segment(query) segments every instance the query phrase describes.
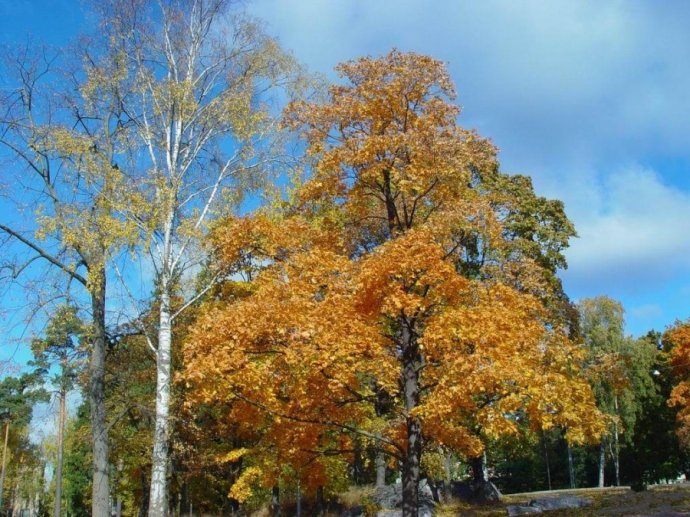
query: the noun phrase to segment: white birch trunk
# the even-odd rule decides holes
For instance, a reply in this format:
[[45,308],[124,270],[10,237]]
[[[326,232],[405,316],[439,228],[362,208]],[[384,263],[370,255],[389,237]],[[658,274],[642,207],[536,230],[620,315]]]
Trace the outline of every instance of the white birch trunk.
[[168,455],[169,425],[170,389],[171,381],[171,345],[172,339],[171,316],[169,288],[166,278],[161,283],[161,293],[159,315],[159,324],[157,358],[156,403],[155,424],[149,506],[148,517],[166,517],[168,512],[167,489]]

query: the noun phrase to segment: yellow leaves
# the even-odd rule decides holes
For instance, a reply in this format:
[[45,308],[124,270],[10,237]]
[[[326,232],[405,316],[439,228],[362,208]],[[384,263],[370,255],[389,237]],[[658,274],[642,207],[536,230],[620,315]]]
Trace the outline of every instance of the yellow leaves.
[[446,210],[462,204],[469,192],[470,169],[495,168],[495,150],[492,145],[472,132],[457,127],[455,122],[459,109],[446,101],[454,97],[452,85],[443,64],[428,57],[394,50],[382,59],[364,58],[341,65],[338,69],[351,84],[331,88],[329,103],[322,105],[294,102],[285,111],[285,125],[296,128],[302,128],[309,144],[308,154],[317,158],[314,176],[301,192],[301,202],[325,204],[347,196],[347,201],[342,207],[350,220],[359,221],[376,217],[386,207],[395,207],[395,218],[387,221],[402,230],[424,220],[442,204]]
[[357,298],[358,310],[375,317],[387,316],[396,317],[402,313],[412,316],[421,313],[427,314],[430,307],[455,303],[467,288],[468,284],[467,280],[457,274],[452,264],[444,255],[444,250],[434,242],[429,232],[422,230],[411,230],[399,238],[385,243],[358,264],[357,287],[355,294]]
[[246,448],[238,448],[226,453],[217,456],[216,461],[220,463],[231,463],[235,462],[239,460],[248,453],[251,451]]
[[251,466],[244,469],[230,489],[228,496],[236,500],[241,503],[244,502],[252,496],[253,492],[252,486],[262,475],[261,469],[255,466]]

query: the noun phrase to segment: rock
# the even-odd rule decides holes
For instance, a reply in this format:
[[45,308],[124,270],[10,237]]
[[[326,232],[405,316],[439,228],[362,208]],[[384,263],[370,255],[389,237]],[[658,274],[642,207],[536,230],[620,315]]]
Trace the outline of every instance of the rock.
[[484,481],[486,482],[474,483],[473,482],[473,486],[475,501],[483,503],[496,502],[500,501],[501,497],[501,494],[497,487],[490,481]]
[[361,506],[356,506],[345,510],[342,514],[341,512],[340,517],[364,517],[365,513],[364,512],[364,508]]
[[474,494],[471,484],[469,481],[458,482],[453,480],[450,484],[450,492],[451,496],[460,499],[464,501],[470,502],[473,500]]
[[[402,517],[402,510],[395,509],[397,510],[382,510],[377,513],[376,517]],[[420,508],[418,515],[420,517],[433,517],[433,513],[430,509],[426,508]]]
[[[378,506],[385,509],[378,513],[389,517],[397,517],[399,513],[392,513],[388,514],[383,512],[392,510],[395,511],[402,506],[402,485],[398,483],[376,488],[371,498]],[[436,505],[431,488],[426,480],[421,480],[419,488],[419,516],[423,517],[434,515]]]
[[461,482],[452,482],[450,490],[452,496],[472,503],[491,503],[500,501],[501,494],[497,487],[491,482],[487,481],[483,482],[465,481]]
[[436,503],[434,496],[433,491],[430,485],[426,479],[420,481],[419,491],[419,495],[420,507],[426,506],[435,507]]
[[541,508],[537,507],[529,506],[521,506],[511,505],[506,507],[506,510],[509,517],[512,517],[522,515],[535,514],[539,514],[543,513]]
[[569,495],[551,498],[541,498],[530,501],[529,506],[539,508],[544,511],[573,508],[580,508],[588,506],[593,503],[590,499]]
[[588,506],[593,503],[590,499],[569,495],[565,495],[560,497],[545,498],[535,499],[529,502],[528,506],[513,505],[505,507],[509,517],[521,515],[534,514],[539,514],[553,510],[576,508],[580,508]]
[[387,509],[394,509],[402,506],[402,488],[400,484],[394,484],[377,487],[376,488],[371,498],[379,507]]

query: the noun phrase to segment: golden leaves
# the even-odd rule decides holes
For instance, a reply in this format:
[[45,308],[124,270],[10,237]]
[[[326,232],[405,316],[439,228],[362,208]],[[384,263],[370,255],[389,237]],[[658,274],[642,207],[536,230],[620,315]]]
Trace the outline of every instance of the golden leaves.
[[670,352],[669,363],[673,370],[673,375],[679,381],[672,390],[668,401],[668,405],[678,407],[677,421],[679,425],[677,430],[677,434],[681,442],[686,446],[690,445],[690,326],[690,322],[677,322],[664,333],[664,340],[672,346]]
[[[427,57],[394,51],[382,58],[364,58],[339,67],[348,84],[331,88],[329,101],[323,105],[295,102],[286,110],[285,125],[303,129],[315,167],[311,177],[296,187],[291,202],[279,210],[220,221],[213,230],[210,245],[218,262],[233,271],[251,271],[248,294],[207,308],[191,331],[185,351],[186,377],[193,399],[206,403],[233,403],[233,416],[243,418],[238,408],[254,407],[254,423],[264,414],[259,433],[263,444],[271,443],[289,465],[300,465],[306,450],[323,450],[347,429],[379,437],[398,452],[407,450],[407,418],[419,418],[427,444],[446,446],[476,457],[486,438],[532,429],[565,425],[572,440],[581,440],[601,433],[601,420],[588,385],[579,375],[579,352],[543,303],[551,274],[547,266],[515,244],[515,233],[502,220],[510,207],[507,192],[487,183],[477,187],[477,175],[497,176],[496,150],[489,141],[455,125],[459,109],[448,102],[455,93],[442,63]],[[412,361],[419,380],[416,407],[408,407],[403,396],[404,361]],[[375,404],[381,393],[388,401],[385,411]]]

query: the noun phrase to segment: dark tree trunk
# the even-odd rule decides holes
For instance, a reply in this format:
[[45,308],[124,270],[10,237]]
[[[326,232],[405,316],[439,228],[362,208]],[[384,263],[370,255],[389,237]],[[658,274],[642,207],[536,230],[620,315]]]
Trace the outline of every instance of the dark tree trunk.
[[364,470],[362,454],[362,448],[361,441],[359,436],[355,436],[354,441],[354,453],[352,468],[352,478],[355,485],[358,485],[362,484],[363,474]]
[[473,478],[473,482],[478,483],[483,483],[488,482],[488,472],[486,462],[486,453],[481,454],[483,455],[473,458],[471,458],[470,463]]
[[108,443],[108,430],[106,419],[104,378],[105,374],[106,340],[105,308],[106,278],[104,267],[96,266],[100,269],[90,271],[91,289],[91,299],[93,319],[93,336],[89,372],[89,397],[91,416],[93,459],[92,496],[92,517],[110,517],[109,502]]
[[142,469],[140,472],[140,481],[142,492],[142,498],[141,505],[139,509],[139,517],[146,517],[148,513],[148,498],[149,492],[148,477]]
[[[378,442],[375,446],[375,472],[376,476],[375,487],[382,487],[386,485],[386,452],[380,447],[381,443],[381,435],[377,435]],[[390,414],[391,410],[391,397],[386,391],[379,386],[375,386],[375,391],[376,395],[375,404],[375,412],[378,417],[384,417]]]
[[280,493],[280,489],[278,485],[276,485],[272,488],[272,492],[271,511],[272,517],[280,517],[281,515]]
[[576,488],[576,484],[573,459],[572,451],[572,447],[567,443],[567,454],[568,464],[569,484],[570,488]]
[[391,180],[390,171],[387,170],[383,172],[384,183],[383,181],[384,196],[386,200],[387,221],[391,239],[401,230],[399,223],[397,210],[391,189]]
[[301,517],[302,515],[302,500],[301,487],[299,481],[296,488],[296,517]]
[[410,414],[419,404],[420,391],[419,384],[419,368],[421,360],[418,347],[409,327],[409,323],[403,319],[402,338],[403,359],[402,372],[402,383],[404,390],[404,399],[407,416],[406,420],[407,436],[407,447],[403,461],[402,512],[403,517],[418,517],[418,501],[420,474],[421,444],[422,433],[420,420]]
[[316,491],[315,510],[315,514],[317,517],[321,517],[324,515],[325,509],[324,494],[324,490],[323,486],[319,486]]
[[545,462],[547,481],[547,486],[548,490],[552,490],[551,474],[550,465],[550,461],[548,451],[548,446],[546,438],[542,433],[542,440],[544,452]]

